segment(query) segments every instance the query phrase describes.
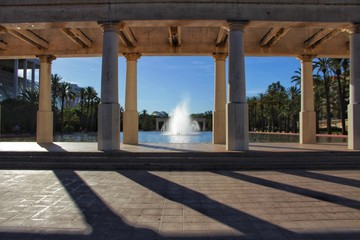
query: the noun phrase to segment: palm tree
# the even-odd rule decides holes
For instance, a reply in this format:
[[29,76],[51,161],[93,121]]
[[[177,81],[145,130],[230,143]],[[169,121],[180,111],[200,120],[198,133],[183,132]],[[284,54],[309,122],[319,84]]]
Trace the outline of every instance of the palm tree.
[[325,94],[326,111],[327,133],[331,135],[331,115],[330,108],[331,110],[330,95],[330,84],[331,76],[330,78],[331,64],[331,59],[329,58],[317,58],[317,59],[314,63],[314,69],[318,69],[318,73],[322,71],[323,77],[324,86]]
[[[285,88],[281,85],[279,81],[277,82],[272,84],[268,86],[267,92],[267,96],[270,106],[271,127],[272,132],[273,131],[275,130],[275,126],[278,125],[279,131],[283,130],[281,128],[281,118],[280,111],[282,104],[282,102],[286,99],[286,95]],[[277,119],[275,119],[276,117],[277,115]]]
[[89,86],[85,88],[85,97],[87,114],[86,123],[86,127],[87,129],[92,131],[93,129],[94,117],[93,112],[94,114],[94,108],[97,98],[97,93],[95,89],[93,87]]
[[248,97],[247,100],[249,111],[249,130],[254,131],[256,130],[257,126],[257,112],[258,98],[254,96],[255,97]]
[[80,100],[79,104],[80,108],[80,125],[81,129],[84,129],[85,127],[84,120],[85,110],[84,108],[85,104],[86,90],[85,88],[81,88],[80,91]]
[[74,130],[74,125],[77,125],[80,121],[79,117],[76,114],[75,110],[72,108],[66,107],[64,111],[64,131],[69,132],[75,131]]
[[266,101],[265,94],[261,93],[258,96],[258,107],[259,117],[260,121],[259,126],[262,132],[263,131],[265,130],[265,119],[266,121],[265,105]]
[[21,112],[21,115],[28,119],[28,128],[31,134],[35,132],[36,124],[36,114],[38,109],[39,99],[39,91],[37,90],[32,91],[30,90],[25,90],[25,92],[22,92],[19,97],[23,104],[19,106],[18,111]]
[[314,104],[316,116],[316,133],[319,133],[320,125],[320,121],[322,113],[322,109],[323,101],[322,101],[324,93],[324,87],[322,83],[321,76],[316,74],[313,79],[314,83]]
[[60,94],[59,89],[60,91],[60,86],[62,78],[62,77],[57,74],[52,74],[51,77],[51,83],[52,101],[52,108],[54,112],[56,109],[56,101]]
[[293,72],[296,74],[291,77],[291,82],[294,83],[295,83],[295,87],[301,87],[301,77],[302,79],[301,74],[302,76],[301,72],[301,68],[297,68],[299,69]]
[[71,100],[75,98],[75,94],[72,88],[70,83],[66,82],[62,82],[61,84],[60,82],[59,92],[60,100],[60,112],[61,128],[61,132],[63,132],[64,128],[64,109],[66,103],[67,105],[70,101]]
[[331,65],[333,73],[336,75],[338,92],[339,106],[339,111],[341,120],[342,130],[342,134],[344,135],[346,134],[345,119],[345,114],[346,116],[345,109],[345,99],[343,93],[343,87],[341,83],[342,67],[342,61],[343,63],[344,59],[331,59]]
[[295,86],[292,86],[287,89],[287,93],[290,99],[290,103],[289,112],[292,123],[292,132],[295,133],[297,132],[297,123],[299,119],[300,105],[300,89]]

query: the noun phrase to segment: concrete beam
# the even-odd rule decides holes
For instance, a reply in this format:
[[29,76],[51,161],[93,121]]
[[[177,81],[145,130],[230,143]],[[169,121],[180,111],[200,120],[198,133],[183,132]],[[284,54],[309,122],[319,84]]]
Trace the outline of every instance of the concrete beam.
[[321,30],[317,32],[309,38],[308,39],[304,41],[304,48],[307,49],[313,49],[326,42],[340,33],[341,33],[341,30],[339,29],[321,29]]
[[181,38],[181,27],[177,26],[172,26],[168,28],[169,32],[169,42],[171,46],[176,48],[181,46],[182,39]]
[[120,31],[118,32],[119,38],[121,42],[124,46],[128,48],[132,48],[136,47],[137,41],[136,37],[135,36],[130,28],[126,26],[122,26]]
[[7,32],[7,29],[5,27],[1,26],[0,27],[0,34],[3,34]]
[[227,30],[222,27],[221,27],[218,34],[216,41],[216,47],[223,47],[225,46],[227,42],[228,34]]
[[9,30],[8,32],[14,36],[40,49],[48,49],[49,47],[49,42],[44,39],[32,31],[27,29],[22,29],[20,30]]
[[263,47],[270,47],[279,41],[282,37],[286,35],[290,29],[291,28],[274,27],[269,30],[261,40],[260,42],[260,46]]
[[3,42],[5,41],[0,40],[0,50],[6,50],[7,48],[7,43]]
[[81,29],[77,28],[65,28],[61,30],[67,37],[75,43],[83,48],[90,48],[93,46],[93,42],[91,38],[84,33]]
[[225,19],[247,19],[251,21],[282,21],[286,20],[293,21],[312,22],[316,21],[321,22],[359,22],[360,5],[358,0],[250,0],[225,0],[219,1],[207,0],[189,1],[167,0],[149,0],[127,1],[121,0],[113,1],[97,0],[86,1],[84,0],[38,0],[24,1],[2,0],[0,4],[0,22],[5,23],[36,22],[45,22],[82,21],[118,21],[120,16],[122,20],[162,20],[171,19],[175,20],[190,19],[222,20]]

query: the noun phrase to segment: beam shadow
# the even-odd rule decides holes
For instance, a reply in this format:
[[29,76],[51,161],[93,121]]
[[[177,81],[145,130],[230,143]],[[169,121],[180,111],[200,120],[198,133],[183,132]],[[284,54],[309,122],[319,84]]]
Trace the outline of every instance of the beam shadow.
[[243,181],[275,189],[307,197],[313,198],[318,200],[327,202],[351,208],[358,210],[360,209],[360,203],[359,201],[343,197],[330,194],[304,188],[282,183],[277,182],[270,180],[247,175],[237,172],[231,172],[219,171],[218,174]]
[[[48,239],[61,240],[68,240],[79,239],[83,240],[126,239],[144,239],[148,240],[155,239],[168,239],[172,240],[179,239],[235,239],[233,235],[222,234],[214,236],[188,235],[181,236],[176,234],[164,235],[157,231],[147,228],[132,225],[128,223],[119,215],[114,212],[91,188],[82,178],[73,171],[56,170],[54,173],[69,195],[74,203],[81,211],[89,228],[82,233],[71,234],[65,230],[61,232],[55,233],[23,232],[19,227],[18,232],[0,232],[0,239],[12,239],[43,240]],[[314,239],[307,233],[299,233],[288,230],[226,205],[214,200],[203,194],[176,183],[170,181],[146,171],[120,171],[119,174],[129,179],[151,191],[172,201],[180,203],[185,206],[234,229],[242,234],[242,236],[237,236],[236,239],[274,239],[278,240],[287,239]],[[349,237],[360,236],[359,232],[353,233],[337,233],[344,237]],[[334,233],[327,233],[316,233],[323,239],[329,239]],[[255,225],[262,226],[263,230],[258,230],[254,228]],[[222,172],[218,174],[226,175]],[[181,192],[181,195],[176,193]]]
[[333,183],[352,187],[356,188],[360,188],[360,181],[355,179],[352,179],[330,175],[329,175],[322,173],[309,171],[301,170],[297,170],[295,171],[277,171],[279,172],[296,176],[303,177],[311,179],[319,180]]

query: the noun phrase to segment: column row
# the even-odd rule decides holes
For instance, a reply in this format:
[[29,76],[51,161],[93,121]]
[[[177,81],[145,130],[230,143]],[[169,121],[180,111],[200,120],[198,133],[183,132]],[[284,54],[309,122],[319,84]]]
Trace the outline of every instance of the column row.
[[[226,55],[219,53],[213,55],[215,62],[215,105],[213,123],[213,144],[226,144],[226,150],[247,150],[249,146],[248,123],[248,108],[246,100],[245,77],[244,30],[247,22],[229,22],[228,28],[229,34],[228,54],[229,58],[228,79],[228,98],[226,104],[226,76],[225,63]],[[105,23],[103,27],[103,48],[101,90],[101,102],[99,106],[98,124],[98,150],[118,150],[120,146],[120,108],[118,100],[118,23]],[[350,102],[348,107],[349,133],[349,149],[360,149],[360,127],[354,121],[360,117],[360,41],[359,26],[355,25],[350,38],[351,75],[350,80]],[[300,122],[300,143],[316,143],[315,117],[312,74],[312,55],[301,55],[302,77],[302,88]],[[137,82],[137,61],[141,55],[135,54],[125,54],[127,62],[126,88],[124,122],[124,143],[131,144],[138,144]],[[40,78],[40,100],[38,116],[38,124],[37,139],[38,143],[52,142],[51,88],[50,84],[51,62],[54,58],[50,56],[40,56],[41,65]]]

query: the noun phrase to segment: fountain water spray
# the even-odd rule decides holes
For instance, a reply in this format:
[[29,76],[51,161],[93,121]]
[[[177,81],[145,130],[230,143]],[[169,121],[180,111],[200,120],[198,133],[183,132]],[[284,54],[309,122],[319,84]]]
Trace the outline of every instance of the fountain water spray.
[[195,121],[191,121],[191,119],[189,111],[189,101],[186,99],[181,102],[175,107],[170,114],[170,118],[169,122],[168,129],[169,134],[174,135],[189,135],[194,134],[194,131],[199,131],[200,128],[198,123]]

